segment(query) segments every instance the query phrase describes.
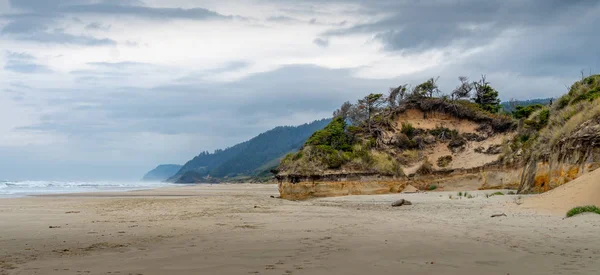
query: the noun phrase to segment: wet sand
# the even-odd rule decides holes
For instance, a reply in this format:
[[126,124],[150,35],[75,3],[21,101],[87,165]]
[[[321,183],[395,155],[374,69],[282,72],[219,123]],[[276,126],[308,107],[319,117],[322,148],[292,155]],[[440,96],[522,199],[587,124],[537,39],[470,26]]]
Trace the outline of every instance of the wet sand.
[[[600,215],[584,215],[567,219],[562,216],[537,213],[519,206],[518,196],[497,196],[486,198],[483,191],[473,191],[474,199],[457,199],[457,192],[440,192],[327,198],[298,202],[270,198],[279,194],[275,185],[243,185],[192,186],[117,193],[99,193],[5,199],[0,199],[0,274],[358,274],[597,274],[600,267]],[[391,202],[401,198],[412,200],[413,206],[390,207]],[[489,217],[504,212],[506,217]]]

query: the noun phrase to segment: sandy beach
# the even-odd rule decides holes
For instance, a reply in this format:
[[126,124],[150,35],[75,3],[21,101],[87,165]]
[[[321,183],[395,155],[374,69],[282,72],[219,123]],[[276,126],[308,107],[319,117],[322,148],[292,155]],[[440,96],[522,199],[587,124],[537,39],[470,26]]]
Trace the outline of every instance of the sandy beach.
[[[540,213],[520,205],[520,201],[527,198],[512,195],[485,197],[493,191],[474,191],[472,199],[458,199],[456,192],[442,192],[325,198],[297,202],[271,198],[279,195],[276,185],[204,185],[115,193],[97,193],[5,199],[0,199],[0,274],[335,274],[597,274],[600,269],[600,215],[583,215],[566,219],[564,215]],[[393,208],[389,205],[400,197],[412,201],[413,205]],[[506,217],[489,217],[504,212]]]

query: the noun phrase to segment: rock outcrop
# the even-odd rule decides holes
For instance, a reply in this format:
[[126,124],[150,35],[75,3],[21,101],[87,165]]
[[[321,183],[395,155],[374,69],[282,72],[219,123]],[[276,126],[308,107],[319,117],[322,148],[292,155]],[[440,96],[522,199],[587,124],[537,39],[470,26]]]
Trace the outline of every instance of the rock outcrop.
[[600,119],[589,120],[582,124],[570,135],[562,139],[548,150],[545,151],[543,155],[536,157],[535,155],[531,157],[524,168],[524,173],[519,188],[519,193],[532,193],[545,192],[571,181],[586,173],[590,172],[600,167]]

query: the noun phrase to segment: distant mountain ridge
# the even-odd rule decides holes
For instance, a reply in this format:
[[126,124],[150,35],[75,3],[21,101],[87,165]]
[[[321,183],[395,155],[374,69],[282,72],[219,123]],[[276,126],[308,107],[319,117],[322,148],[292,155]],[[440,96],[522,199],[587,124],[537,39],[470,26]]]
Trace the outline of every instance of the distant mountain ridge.
[[501,103],[502,108],[505,112],[510,113],[511,113],[516,110],[517,105],[518,106],[522,106],[524,107],[537,104],[543,105],[547,105],[554,99],[552,98],[538,98],[540,99],[520,100],[506,101]]
[[164,181],[168,179],[178,172],[181,168],[182,167],[181,165],[171,164],[161,164],[163,165],[159,165],[155,168],[147,173],[143,176],[142,181]]
[[166,181],[177,183],[188,183],[234,181],[247,181],[271,178],[270,170],[277,167],[280,161],[287,153],[299,150],[307,139],[316,131],[323,129],[332,119],[323,119],[297,126],[280,126],[259,135],[249,140],[222,150],[217,150],[213,153],[204,151],[189,161]]

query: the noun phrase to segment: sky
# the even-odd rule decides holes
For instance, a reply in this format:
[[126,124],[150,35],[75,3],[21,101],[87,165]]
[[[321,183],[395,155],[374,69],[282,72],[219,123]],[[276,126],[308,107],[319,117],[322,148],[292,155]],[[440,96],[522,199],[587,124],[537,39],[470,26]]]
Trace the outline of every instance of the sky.
[[476,79],[484,74],[504,100],[556,97],[566,92],[567,86],[581,77],[581,71],[600,73],[599,0],[523,0],[335,0],[331,1],[253,0],[52,0],[0,0],[0,180],[135,180],[160,163],[184,163],[202,151],[228,147],[277,126],[301,124],[329,116],[343,101],[353,101],[369,93],[382,93],[402,84],[416,85],[431,77],[438,77],[441,90],[448,93],[458,85],[459,75]]

